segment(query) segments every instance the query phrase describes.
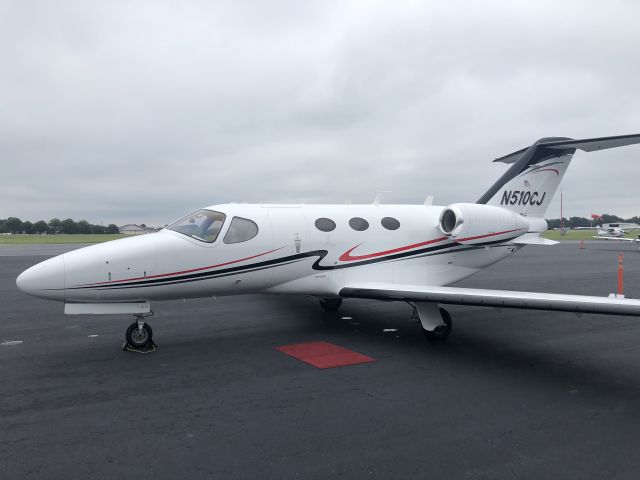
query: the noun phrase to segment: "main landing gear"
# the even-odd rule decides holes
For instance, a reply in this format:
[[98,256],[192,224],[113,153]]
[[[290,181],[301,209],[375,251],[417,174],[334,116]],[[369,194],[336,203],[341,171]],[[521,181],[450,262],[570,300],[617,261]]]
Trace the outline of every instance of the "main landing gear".
[[125,335],[125,343],[123,346],[123,350],[135,351],[141,353],[147,353],[155,350],[155,345],[153,341],[153,332],[149,324],[145,322],[145,318],[152,315],[152,313],[146,315],[142,314],[135,315],[136,321],[127,328]]
[[428,302],[409,303],[414,309],[412,318],[417,318],[420,322],[425,337],[429,340],[445,340],[451,332],[453,324],[451,316],[447,310],[440,308],[437,304]]
[[320,298],[320,304],[321,308],[326,311],[331,312],[337,311],[340,307],[342,303],[342,298]]

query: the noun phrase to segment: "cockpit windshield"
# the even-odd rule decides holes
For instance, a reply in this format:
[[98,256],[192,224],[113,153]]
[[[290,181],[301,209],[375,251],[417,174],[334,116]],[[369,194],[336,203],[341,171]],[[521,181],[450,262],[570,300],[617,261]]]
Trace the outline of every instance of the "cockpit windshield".
[[188,215],[170,225],[166,228],[188,236],[200,241],[211,243],[215,241],[218,236],[223,225],[226,217],[223,213],[204,209],[202,209]]

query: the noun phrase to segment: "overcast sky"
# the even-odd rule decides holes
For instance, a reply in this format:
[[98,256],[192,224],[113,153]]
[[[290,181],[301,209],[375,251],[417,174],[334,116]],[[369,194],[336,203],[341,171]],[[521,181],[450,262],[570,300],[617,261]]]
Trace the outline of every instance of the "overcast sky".
[[[385,198],[388,203],[422,203],[428,194],[434,195],[436,204],[476,200],[507,168],[490,160],[528,145],[543,136],[588,137],[640,133],[640,2],[635,1],[425,2],[326,1],[67,1],[0,0],[0,218],[15,216],[28,220],[72,217],[93,222],[162,225],[198,207],[227,202],[370,203],[379,190],[392,190]],[[588,216],[591,212],[640,216],[640,145],[594,153],[577,152],[563,183],[566,215]],[[559,217],[558,194],[546,217]]]

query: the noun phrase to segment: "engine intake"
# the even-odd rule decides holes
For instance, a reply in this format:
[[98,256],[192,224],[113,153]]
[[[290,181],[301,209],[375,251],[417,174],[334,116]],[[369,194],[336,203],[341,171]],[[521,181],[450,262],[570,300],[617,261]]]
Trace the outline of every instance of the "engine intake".
[[[464,244],[485,243],[491,241],[504,241],[521,235],[530,231],[531,223],[527,218],[500,207],[481,204],[457,203],[444,208],[441,213],[438,226],[442,233],[459,243]],[[540,219],[534,219],[537,226]]]

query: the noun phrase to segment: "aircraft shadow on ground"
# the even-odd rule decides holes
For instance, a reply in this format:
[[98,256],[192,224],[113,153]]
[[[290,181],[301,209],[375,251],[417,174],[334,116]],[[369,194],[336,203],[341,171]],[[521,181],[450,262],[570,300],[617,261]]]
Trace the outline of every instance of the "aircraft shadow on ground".
[[[494,314],[491,309],[470,309],[458,308],[454,313],[454,330],[450,338],[443,342],[426,341],[416,320],[411,320],[411,307],[400,302],[349,301],[337,312],[323,312],[315,300],[303,297],[264,297],[268,299],[260,307],[275,309],[268,315],[281,323],[276,326],[268,320],[258,326],[254,324],[221,330],[214,325],[198,327],[198,336],[172,334],[170,325],[164,332],[158,321],[157,335],[158,351],[145,355],[116,351],[119,345],[108,343],[58,353],[66,357],[63,361],[94,362],[128,361],[138,365],[152,365],[170,361],[174,365],[182,361],[187,365],[194,361],[222,362],[232,369],[233,357],[242,352],[249,357],[266,346],[270,348],[289,343],[324,340],[374,356],[381,351],[398,359],[404,358],[414,366],[416,361],[428,366],[430,361],[437,361],[437,368],[447,373],[454,371],[485,370],[498,373],[506,372],[510,378],[516,371],[519,376],[548,387],[550,383],[563,390],[572,385],[579,385],[608,397],[637,399],[640,392],[640,368],[617,356],[596,364],[588,359],[588,351],[594,346],[585,343],[584,352],[576,355],[575,343],[571,343],[571,352],[564,349],[561,340],[550,345],[528,340],[516,331],[511,335],[504,329],[515,328],[516,324],[504,322],[508,317]],[[493,318],[485,319],[486,312],[491,312]],[[288,321],[287,316],[295,316],[295,320]]]

